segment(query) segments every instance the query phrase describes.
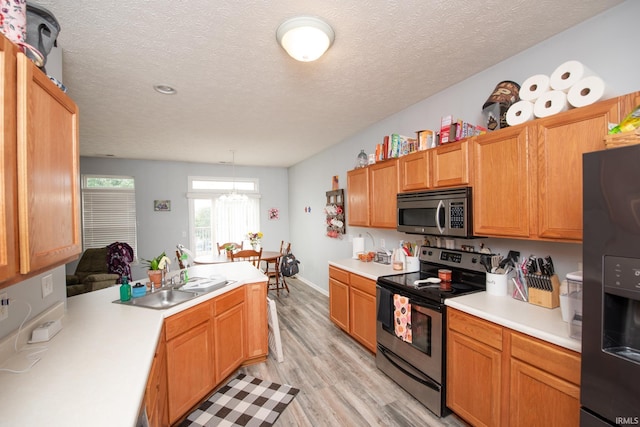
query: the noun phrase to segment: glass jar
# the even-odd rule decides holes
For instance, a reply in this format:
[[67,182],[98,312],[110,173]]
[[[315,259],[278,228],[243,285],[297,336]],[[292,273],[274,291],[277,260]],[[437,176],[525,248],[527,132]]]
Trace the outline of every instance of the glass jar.
[[368,165],[368,157],[363,148],[358,155],[357,158],[356,168],[360,168],[365,167]]

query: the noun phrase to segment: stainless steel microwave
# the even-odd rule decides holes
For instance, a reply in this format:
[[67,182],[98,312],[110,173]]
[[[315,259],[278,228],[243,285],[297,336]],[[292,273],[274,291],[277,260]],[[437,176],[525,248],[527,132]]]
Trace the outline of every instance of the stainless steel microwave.
[[397,198],[397,230],[406,233],[469,238],[473,237],[472,204],[472,187],[457,188],[406,193],[398,193]]

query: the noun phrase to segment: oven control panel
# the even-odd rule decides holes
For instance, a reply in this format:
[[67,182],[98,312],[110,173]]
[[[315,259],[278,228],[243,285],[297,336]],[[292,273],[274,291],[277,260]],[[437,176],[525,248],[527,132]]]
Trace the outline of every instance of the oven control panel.
[[487,271],[480,263],[480,254],[474,252],[462,251],[440,248],[426,246],[422,246],[419,257],[420,261],[423,262],[433,264],[439,264],[455,268],[460,268],[483,273]]

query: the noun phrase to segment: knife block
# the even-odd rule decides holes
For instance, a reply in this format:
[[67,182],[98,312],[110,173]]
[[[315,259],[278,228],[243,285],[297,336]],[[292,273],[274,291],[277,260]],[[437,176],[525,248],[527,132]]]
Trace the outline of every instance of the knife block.
[[559,306],[559,293],[560,283],[556,273],[549,278],[552,290],[546,290],[529,286],[528,289],[529,303],[540,306],[553,309]]

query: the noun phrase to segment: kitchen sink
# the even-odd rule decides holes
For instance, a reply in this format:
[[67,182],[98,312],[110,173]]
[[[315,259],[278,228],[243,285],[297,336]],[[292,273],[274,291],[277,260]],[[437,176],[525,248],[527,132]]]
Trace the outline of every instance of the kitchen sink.
[[200,295],[201,293],[175,289],[161,289],[151,293],[149,293],[144,296],[130,299],[129,301],[123,302],[119,300],[113,301],[115,303],[119,303],[125,305],[129,305],[154,309],[166,309],[188,301]]

